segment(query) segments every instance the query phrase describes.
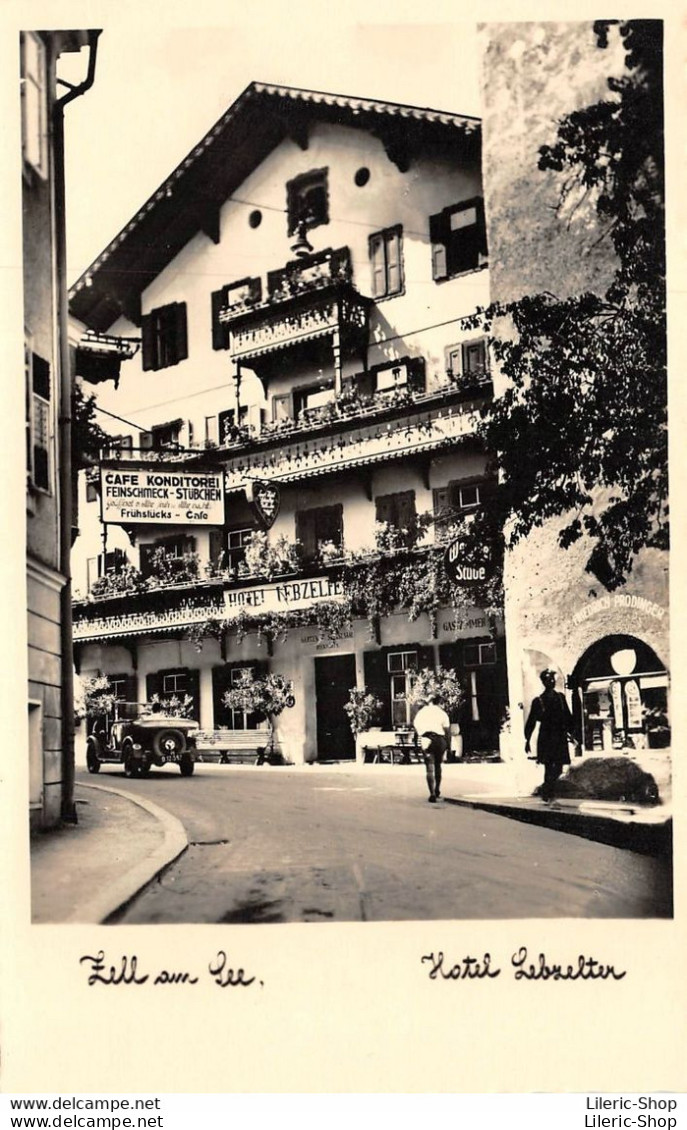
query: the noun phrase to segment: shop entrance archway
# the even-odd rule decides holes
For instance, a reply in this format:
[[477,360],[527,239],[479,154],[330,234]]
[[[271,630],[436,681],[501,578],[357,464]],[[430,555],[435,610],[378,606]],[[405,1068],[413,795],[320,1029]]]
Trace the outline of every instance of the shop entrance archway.
[[669,674],[662,660],[650,646],[637,637],[624,634],[604,636],[586,650],[574,668],[570,681],[574,696],[573,706],[577,730],[582,735],[584,752],[606,753],[611,754],[631,750],[664,748],[670,745],[669,710],[668,706]]

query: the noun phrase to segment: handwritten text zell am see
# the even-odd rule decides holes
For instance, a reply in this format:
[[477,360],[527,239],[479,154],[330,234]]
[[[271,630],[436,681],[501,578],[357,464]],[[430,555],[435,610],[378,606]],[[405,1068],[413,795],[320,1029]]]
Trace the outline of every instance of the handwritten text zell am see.
[[[106,961],[104,950],[100,950],[96,955],[83,955],[79,960],[89,971],[88,986],[103,985],[113,986],[124,985],[195,985],[199,983],[200,978],[197,974],[186,971],[159,969],[154,973],[146,972],[139,965],[139,958],[135,955],[124,955],[112,965]],[[231,965],[226,953],[220,950],[215,958],[209,962],[203,974],[221,988],[235,988],[264,987],[264,982],[255,976],[251,976],[241,967],[235,968]]]

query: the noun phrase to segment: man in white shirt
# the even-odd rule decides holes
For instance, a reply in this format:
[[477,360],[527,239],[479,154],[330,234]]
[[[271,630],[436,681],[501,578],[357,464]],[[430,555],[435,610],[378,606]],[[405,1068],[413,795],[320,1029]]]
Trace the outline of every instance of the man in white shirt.
[[448,714],[441,708],[432,695],[419,709],[413,722],[425,763],[430,803],[435,803],[439,799],[442,774],[442,762],[449,745],[450,721]]

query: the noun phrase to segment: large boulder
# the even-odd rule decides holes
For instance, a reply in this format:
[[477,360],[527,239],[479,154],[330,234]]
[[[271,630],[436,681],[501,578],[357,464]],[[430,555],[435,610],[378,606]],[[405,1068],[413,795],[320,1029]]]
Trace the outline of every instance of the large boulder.
[[646,805],[656,805],[660,802],[658,786],[653,776],[627,757],[609,757],[589,758],[579,764],[571,766],[567,774],[556,783],[555,796],[562,798],[586,799],[623,802]]

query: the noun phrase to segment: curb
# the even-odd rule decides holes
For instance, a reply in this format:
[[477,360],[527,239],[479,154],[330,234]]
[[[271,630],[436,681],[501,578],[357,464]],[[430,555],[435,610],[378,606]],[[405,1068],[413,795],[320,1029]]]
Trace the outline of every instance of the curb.
[[161,847],[144,861],[108,885],[108,889],[80,906],[64,921],[71,924],[85,922],[101,924],[117,910],[132,899],[137,893],[184,852],[189,845],[186,831],[178,819],[154,803],[119,789],[79,781],[78,787],[117,795],[143,809],[163,826],[164,837]]
[[505,803],[445,797],[445,803],[481,810],[531,824],[548,827],[556,831],[568,833],[619,848],[653,856],[672,856],[672,817],[660,823],[647,823],[639,821],[622,821],[609,817],[561,809],[531,808]]

